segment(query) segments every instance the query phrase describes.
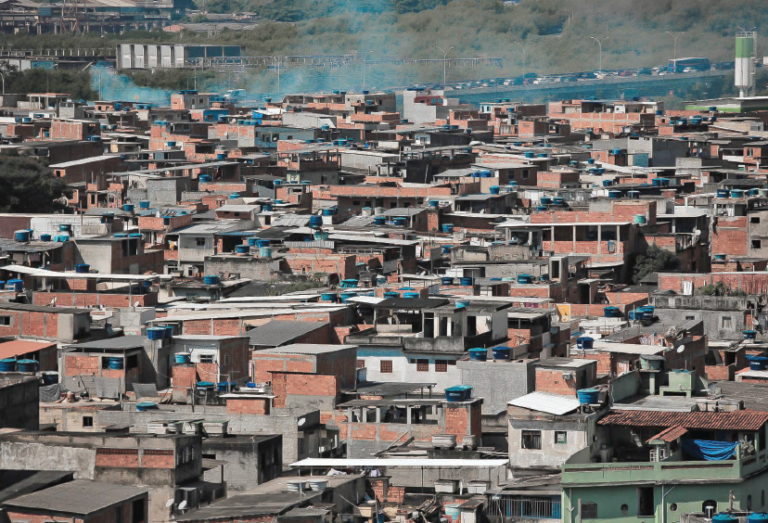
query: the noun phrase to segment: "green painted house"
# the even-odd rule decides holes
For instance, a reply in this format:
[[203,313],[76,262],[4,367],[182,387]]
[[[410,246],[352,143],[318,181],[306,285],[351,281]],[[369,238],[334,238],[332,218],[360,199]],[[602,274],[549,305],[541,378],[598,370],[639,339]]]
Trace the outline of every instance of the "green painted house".
[[735,510],[767,511],[766,492],[768,488],[768,427],[768,413],[748,410],[736,410],[729,412],[694,412],[634,410],[613,410],[598,422],[600,450],[584,449],[571,456],[562,467],[562,523],[577,523],[593,521],[625,523],[679,523],[681,514],[696,512],[718,512],[728,509],[730,503]]

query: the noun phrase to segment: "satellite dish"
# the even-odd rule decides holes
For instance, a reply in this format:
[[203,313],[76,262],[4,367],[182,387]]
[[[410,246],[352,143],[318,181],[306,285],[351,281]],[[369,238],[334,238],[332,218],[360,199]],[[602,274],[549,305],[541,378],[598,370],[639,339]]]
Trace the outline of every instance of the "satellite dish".
[[685,350],[685,345],[681,345],[676,349],[677,353],[682,354]]
[[179,502],[178,509],[180,510],[184,510],[187,506],[187,502],[185,499],[183,502],[182,500],[180,504]]
[[169,508],[172,507],[174,503],[174,499],[172,498],[168,500],[165,505],[167,507],[165,508]]
[[306,418],[302,418],[298,420],[298,427],[302,427],[305,423],[306,422]]
[[51,306],[54,306],[56,302],[56,298],[53,298],[50,303]]
[[136,308],[139,307],[140,303],[138,300],[136,301],[135,301],[133,305],[135,309]]

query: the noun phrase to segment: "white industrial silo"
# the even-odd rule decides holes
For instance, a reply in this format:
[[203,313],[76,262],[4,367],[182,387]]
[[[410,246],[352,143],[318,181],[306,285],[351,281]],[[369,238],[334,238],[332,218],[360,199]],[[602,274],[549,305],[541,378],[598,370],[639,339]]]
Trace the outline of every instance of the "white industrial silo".
[[745,96],[753,86],[754,82],[754,75],[756,44],[756,39],[757,35],[755,31],[739,31],[736,36],[735,61],[735,85],[739,92],[741,97]]

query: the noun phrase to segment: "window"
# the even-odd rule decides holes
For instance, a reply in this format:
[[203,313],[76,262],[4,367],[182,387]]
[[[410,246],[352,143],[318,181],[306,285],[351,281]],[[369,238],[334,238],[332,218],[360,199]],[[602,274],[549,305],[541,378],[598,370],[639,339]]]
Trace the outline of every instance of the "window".
[[12,326],[12,317],[10,316],[0,316],[0,326]]
[[761,240],[751,240],[752,248],[756,249],[760,249],[761,247]]
[[380,363],[380,372],[383,373],[392,373],[393,371],[393,367],[392,360],[381,360]]
[[416,362],[418,372],[428,372],[429,370],[429,360],[427,359],[418,359]]
[[554,438],[555,445],[556,444],[567,444],[567,432],[565,431],[555,431]]
[[725,316],[721,318],[721,329],[726,330],[732,330],[733,326],[732,317]]
[[676,512],[678,508],[677,504],[676,503],[672,503],[669,507],[669,510],[672,512]]
[[214,358],[214,356],[209,354],[199,355],[199,363],[215,363]]
[[129,369],[137,368],[138,366],[138,355],[131,355],[126,358],[126,368]]
[[523,171],[522,169],[522,178],[524,179],[528,179],[529,177],[529,171],[528,169],[524,169]]
[[82,425],[84,428],[89,427],[93,427],[93,417],[91,416],[84,416],[82,421]]
[[653,516],[655,512],[654,493],[654,487],[639,487],[637,490],[638,507],[637,512],[637,516]]
[[133,502],[132,507],[132,523],[140,523],[145,521],[145,499],[138,499]]
[[588,502],[586,503],[582,503],[582,519],[598,519],[598,511],[597,504],[593,502]]
[[717,502],[713,500],[707,500],[702,503],[702,512],[706,514],[709,518],[713,514],[717,512]]
[[205,238],[201,238],[199,237],[195,239],[196,243],[196,246],[200,247],[204,247],[206,243],[206,242]]
[[436,360],[435,363],[435,372],[447,372],[448,368],[448,361],[446,360]]
[[359,206],[360,205],[360,201],[359,200],[355,200],[351,203],[355,206]]
[[695,320],[695,316],[687,315],[686,314],[685,319],[686,321]]
[[623,516],[627,516],[628,512],[628,505],[626,504],[622,504],[620,508],[621,512]]
[[365,361],[361,359],[357,359],[356,362],[356,368],[360,369],[365,368]]
[[522,431],[521,446],[522,449],[537,450],[541,450],[541,431]]
[[111,358],[109,357],[102,357],[101,360],[101,368],[104,369],[109,369],[110,367],[110,362]]
[[751,217],[750,219],[750,223],[759,224],[760,222],[760,218],[758,217]]

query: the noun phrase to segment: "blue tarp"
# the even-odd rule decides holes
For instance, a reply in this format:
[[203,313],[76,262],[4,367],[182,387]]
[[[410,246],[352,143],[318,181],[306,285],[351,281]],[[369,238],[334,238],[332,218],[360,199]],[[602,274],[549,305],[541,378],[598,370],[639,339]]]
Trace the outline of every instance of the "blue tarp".
[[682,447],[685,452],[695,458],[707,461],[718,461],[730,459],[735,456],[738,443],[704,440],[682,439]]

